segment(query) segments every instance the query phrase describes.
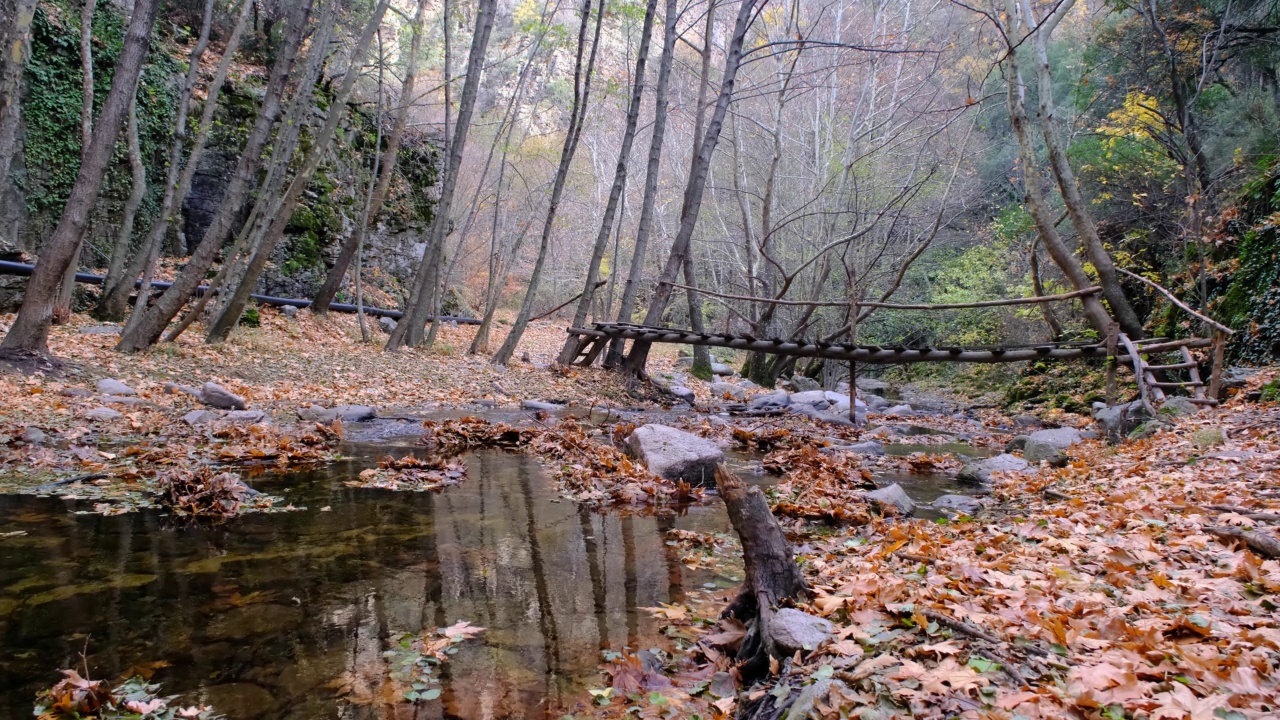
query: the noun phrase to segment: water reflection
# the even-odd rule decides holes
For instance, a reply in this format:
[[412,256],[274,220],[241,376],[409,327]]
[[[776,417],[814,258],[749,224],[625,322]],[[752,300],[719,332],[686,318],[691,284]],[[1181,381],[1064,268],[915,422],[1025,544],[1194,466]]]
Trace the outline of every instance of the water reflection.
[[[254,483],[310,509],[292,514],[247,516],[219,528],[165,528],[166,518],[149,512],[109,518],[69,515],[60,500],[0,496],[0,533],[27,533],[0,539],[0,717],[29,717],[34,692],[56,681],[55,668],[81,665],[78,656],[88,642],[88,663],[95,677],[113,677],[140,663],[167,662],[155,675],[168,691],[215,705],[233,720],[260,718],[559,718],[557,704],[596,679],[601,648],[649,644],[660,627],[639,608],[681,599],[684,585],[699,586],[712,578],[685,569],[663,535],[671,527],[723,531],[728,525],[717,502],[676,517],[623,517],[597,514],[557,500],[552,484],[531,458],[496,451],[470,455],[467,481],[438,495],[346,489],[341,481],[365,467],[358,461],[317,472]],[[440,701],[400,705],[386,681],[387,653],[398,634],[463,620],[489,629],[462,646],[445,667]]]

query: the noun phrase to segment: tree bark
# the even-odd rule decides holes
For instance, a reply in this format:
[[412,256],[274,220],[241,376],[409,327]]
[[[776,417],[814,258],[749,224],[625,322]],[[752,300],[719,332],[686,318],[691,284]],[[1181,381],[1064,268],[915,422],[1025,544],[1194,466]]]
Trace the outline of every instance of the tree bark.
[[457,118],[452,138],[449,142],[445,173],[441,187],[441,196],[436,206],[436,213],[428,233],[428,245],[416,272],[411,292],[405,306],[405,313],[392,332],[385,347],[389,351],[394,351],[407,344],[413,346],[421,342],[427,314],[430,309],[427,284],[434,281],[431,267],[438,264],[434,249],[445,237],[464,149],[479,88],[486,53],[496,13],[496,0],[480,0]]
[[[191,109],[194,89],[198,81],[200,62],[207,48],[215,2],[207,0],[201,34],[188,59],[188,70],[179,101],[160,208],[141,246],[129,257],[126,267],[113,279],[108,275],[95,314],[102,319],[115,320],[124,316],[135,279],[144,276],[138,287],[139,304],[145,308],[145,300],[149,295],[150,277],[176,208],[180,208],[190,187],[199,160],[207,143],[219,94],[240,41],[253,0],[243,0],[237,23],[225,44],[222,59],[206,92],[205,108],[195,134],[190,155],[184,168],[182,158],[187,138],[187,120]],[[136,308],[131,321],[140,314]]]
[[492,358],[493,364],[506,365],[513,355],[531,316],[548,251],[550,238],[569,170],[579,142],[589,100],[591,83],[596,61],[604,12],[604,0],[600,0],[592,45],[584,72],[582,58],[592,5],[591,0],[585,0],[583,8],[578,40],[574,82],[574,96],[570,114],[570,120],[556,173],[542,230],[538,255],[518,314],[502,345]]
[[[634,311],[639,287],[642,279],[648,240],[651,235],[667,115],[667,95],[677,33],[676,26],[678,14],[675,0],[667,0],[664,21],[664,43],[655,90],[653,128],[647,163],[640,213],[630,267],[617,314],[617,322],[629,322]],[[615,367],[623,361],[624,339],[611,340],[604,363],[605,367]]]
[[[742,55],[743,44],[754,14],[756,0],[741,0],[733,35],[729,44],[717,103],[701,144],[686,187],[681,213],[681,222],[669,256],[660,277],[644,321],[647,325],[659,322],[670,301],[673,283],[684,262],[697,221],[708,170],[731,99]],[[636,341],[625,365],[626,371],[637,376],[643,375],[650,343]]]
[[367,222],[361,224],[357,231],[343,242],[336,261],[316,295],[311,306],[312,313],[321,316],[327,314],[330,305],[341,286],[351,261],[368,230],[368,226],[375,223],[380,214],[396,169],[399,149],[407,122],[408,112],[413,103],[417,77],[418,64],[417,59],[421,52],[424,18],[428,2],[424,0],[419,0],[413,22],[413,35],[410,54],[400,92],[400,104],[396,111],[393,127],[387,137],[387,145],[381,157],[377,179],[370,202]]
[[138,81],[149,47],[149,42],[158,0],[137,0],[128,26],[110,90],[97,121],[97,127],[58,225],[47,242],[28,284],[23,304],[13,325],[0,345],[0,351],[9,356],[44,355],[48,352],[47,340],[57,294],[58,281],[70,265],[81,244],[89,213],[96,201],[122,125],[137,88]]
[[[312,6],[312,0],[301,0],[287,21],[284,37],[265,90],[264,100],[217,213],[189,261],[170,288],[157,298],[153,306],[134,321],[132,327],[126,327],[116,348],[120,351],[138,351],[155,343],[203,279],[231,229],[236,216],[254,184],[265,146],[281,110],[284,86],[292,70]],[[195,165],[189,160],[188,167]]]
[[125,204],[116,240],[110,255],[107,273],[104,279],[104,288],[115,278],[117,282],[123,270],[131,247],[136,215],[147,190],[146,174],[140,147],[135,99],[130,108],[127,126],[127,149],[131,175],[131,192]]
[[224,341],[236,325],[248,302],[253,289],[265,268],[312,176],[324,159],[360,74],[369,47],[380,26],[390,0],[381,0],[373,11],[361,34],[353,51],[350,65],[338,92],[331,103],[324,125],[312,140],[310,151],[305,164],[291,180],[280,207],[275,213],[266,234],[249,261],[244,276],[236,286],[222,312],[209,329],[205,341],[213,343]]
[[[30,48],[30,30],[38,0],[14,0],[4,5],[7,14],[11,11],[9,26],[0,32],[0,39],[3,43],[3,50],[0,54],[0,199],[16,196],[18,191],[11,181],[9,173],[18,148],[18,133],[21,123],[21,110],[20,101],[23,77]],[[18,246],[17,225],[13,227],[0,227],[0,240],[8,240]]]
[[[656,4],[656,0],[648,0],[638,49],[632,91],[629,100],[624,132],[622,139],[612,185],[599,230],[595,241],[583,291],[574,315],[572,327],[581,327],[585,322],[592,302],[601,264],[626,180],[630,156],[639,116]],[[560,363],[566,365],[572,362],[578,353],[579,345],[577,337],[567,337],[558,359]]]
[[[710,82],[712,42],[717,2],[710,0],[706,13],[700,71],[695,124],[694,143],[691,154],[692,162],[696,164],[705,127],[707,96]],[[702,315],[701,303],[694,288],[697,286],[694,255],[691,243],[689,252],[685,256],[683,268],[686,285],[686,296],[691,330],[700,333],[704,331],[704,319]],[[691,374],[703,380],[712,380],[711,355],[705,346],[693,346],[693,362],[690,369]]]

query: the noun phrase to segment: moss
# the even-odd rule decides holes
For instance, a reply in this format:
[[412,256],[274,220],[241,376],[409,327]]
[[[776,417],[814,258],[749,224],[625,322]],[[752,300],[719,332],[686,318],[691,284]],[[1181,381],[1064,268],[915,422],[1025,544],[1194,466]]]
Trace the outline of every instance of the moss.
[[690,371],[693,376],[705,381],[711,381],[714,377],[710,362],[699,362],[696,359]]
[[261,323],[260,313],[256,306],[249,306],[244,312],[239,320],[239,325],[247,327],[259,327]]
[[1280,380],[1275,380],[1260,387],[1260,400],[1266,402],[1280,402]]
[[1193,433],[1191,439],[1193,444],[1198,448],[1203,449],[1221,445],[1225,442],[1225,438],[1221,429],[1217,428],[1204,428]]

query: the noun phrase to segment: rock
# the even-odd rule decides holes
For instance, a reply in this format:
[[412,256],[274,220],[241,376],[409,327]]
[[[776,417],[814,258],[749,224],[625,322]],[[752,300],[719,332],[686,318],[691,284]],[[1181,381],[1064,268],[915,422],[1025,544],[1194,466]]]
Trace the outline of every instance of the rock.
[[769,633],[779,651],[787,657],[798,651],[812,651],[832,636],[832,624],[824,619],[793,608],[782,608],[775,613],[769,625]]
[[536,400],[523,400],[521,403],[521,409],[529,410],[553,412],[565,409],[565,406],[560,404]]
[[191,425],[196,425],[211,422],[219,419],[220,415],[212,411],[200,409],[201,410],[194,410],[184,415],[181,420]]
[[95,398],[100,402],[107,404],[112,404],[128,406],[137,406],[147,404],[145,400],[137,397],[132,397],[112,395],[102,395]]
[[361,405],[341,405],[334,408],[335,415],[344,422],[363,422],[371,420],[377,416],[376,411],[373,407]]
[[389,334],[394,331],[397,325],[397,321],[395,319],[384,316],[379,318],[378,323],[382,331]]
[[718,399],[727,396],[735,400],[745,400],[746,396],[746,390],[737,384],[725,382],[712,382],[708,387],[711,394]]
[[882,506],[889,505],[895,507],[902,516],[909,516],[915,511],[915,505],[898,483],[894,483],[888,486],[864,494],[865,498]]
[[868,441],[847,446],[844,449],[852,453],[873,456],[883,456],[886,454],[883,444],[876,440],[868,440]]
[[872,410],[880,410],[890,406],[890,402],[881,396],[875,395],[865,396],[865,398],[868,408]]
[[[821,720],[821,718],[829,717],[828,713],[815,710],[815,704],[826,699],[833,687],[839,695],[849,691],[848,686],[841,680],[828,677],[815,679],[811,684],[804,686],[794,702],[787,710],[785,716],[789,720]],[[869,715],[865,714],[861,717],[875,717],[874,711]]]
[[726,364],[717,362],[713,362],[711,365],[711,370],[713,375],[733,377],[738,373],[732,367]]
[[1066,464],[1068,458],[1055,446],[1049,443],[1029,438],[1023,449],[1023,459],[1032,465],[1046,462],[1054,466],[1061,466]]
[[98,381],[96,386],[97,392],[105,395],[124,396],[132,396],[137,394],[135,390],[119,380],[111,379],[103,379]]
[[1168,430],[1173,428],[1172,424],[1160,418],[1153,418],[1137,426],[1129,434],[1129,439],[1140,439],[1150,437],[1163,430]]
[[692,434],[670,427],[654,424],[648,424],[634,430],[627,441],[626,448],[628,454],[644,463],[649,470],[669,480],[681,480],[692,483],[706,484],[714,481],[715,467],[724,460],[722,451],[715,443]]
[[1191,439],[1193,444],[1198,448],[1203,449],[1225,444],[1225,436],[1221,428],[1211,427],[1196,430],[1192,435]]
[[1028,435],[1028,443],[1035,442],[1048,444],[1059,450],[1064,450],[1082,439],[1079,431],[1071,427],[1061,427],[1063,428],[1046,429],[1033,432]]
[[720,698],[730,697],[737,694],[737,683],[729,673],[725,672],[718,672],[712,676],[708,690],[713,696]]
[[989,483],[996,472],[1018,472],[1025,471],[1028,467],[1028,462],[1024,459],[1007,453],[965,465],[957,475],[957,480],[982,484]]
[[71,387],[72,388],[65,388],[60,391],[60,394],[67,397],[73,397],[82,398],[91,397],[95,394],[88,389]]
[[796,387],[798,391],[815,391],[821,389],[821,384],[815,380],[802,375],[800,376],[793,376],[791,379],[792,384]]
[[1025,414],[1014,418],[1013,423],[1015,427],[1042,427],[1043,425],[1042,421],[1034,415]]
[[123,417],[122,413],[112,409],[103,407],[92,408],[84,412],[83,416],[88,419],[98,421],[108,421],[117,419]]
[[[794,404],[785,409],[790,413],[804,416],[820,422],[830,423],[847,427],[852,427],[853,423],[848,417],[847,409],[842,413],[837,413],[806,404]],[[865,423],[865,414],[858,414],[858,423]]]
[[1109,442],[1114,443],[1124,440],[1128,434],[1144,422],[1150,419],[1150,415],[1140,401],[1134,401],[1130,403],[1098,409],[1094,415],[1096,421]]
[[684,367],[691,367],[695,359],[690,355],[683,355],[678,357],[676,361],[677,366]]
[[27,426],[23,431],[22,438],[26,443],[34,445],[43,444],[47,439],[47,435],[41,430],[34,426]]
[[859,393],[867,393],[872,395],[883,396],[891,387],[887,382],[874,378],[857,378],[856,383]]
[[1200,408],[1188,398],[1183,396],[1168,396],[1159,411],[1162,414],[1168,414],[1176,417],[1194,415],[1199,412]]
[[221,416],[222,419],[236,424],[243,424],[247,425],[259,423],[266,419],[266,412],[255,410],[241,410],[228,412]]
[[948,494],[936,498],[931,504],[933,508],[938,509],[954,510],[959,513],[967,515],[973,515],[982,510],[983,504],[976,498],[964,495]]
[[290,305],[286,305],[281,308],[281,314],[285,317],[291,319],[296,317],[298,311],[297,307]]
[[882,414],[892,416],[911,416],[916,414],[911,405],[901,404],[882,410]]
[[807,405],[819,409],[825,409],[831,404],[828,400],[825,391],[819,390],[811,390],[807,391],[794,393],[790,395],[790,405]]
[[202,402],[213,407],[230,410],[242,410],[246,407],[244,399],[214,382],[206,382],[200,392],[200,398]]
[[778,390],[777,391],[756,397],[749,404],[750,409],[755,410],[773,410],[785,408],[791,403],[791,397],[786,391]]
[[694,391],[685,385],[672,385],[667,388],[671,393],[691,406],[696,404],[696,395]]
[[[845,393],[827,391],[824,393],[827,401],[830,405],[830,411],[837,414],[842,414],[847,416],[849,408],[849,396]],[[858,410],[865,413],[867,406],[860,397],[854,401],[857,409]]]
[[1004,449],[1004,453],[1021,452],[1026,446],[1029,439],[1027,435],[1017,435],[1007,443]]
[[121,328],[117,326],[111,326],[103,325],[101,326],[86,326],[79,329],[77,333],[84,335],[95,335],[118,334],[121,332]]

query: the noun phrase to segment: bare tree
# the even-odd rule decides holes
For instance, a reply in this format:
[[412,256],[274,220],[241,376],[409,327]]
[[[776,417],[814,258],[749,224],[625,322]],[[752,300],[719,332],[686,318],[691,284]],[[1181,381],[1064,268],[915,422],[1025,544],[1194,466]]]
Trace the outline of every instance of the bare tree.
[[284,88],[293,67],[312,6],[312,0],[302,0],[293,9],[287,20],[283,39],[266,86],[263,102],[217,213],[188,262],[170,287],[158,297],[152,307],[138,315],[131,325],[126,327],[115,349],[122,351],[138,351],[155,343],[163,333],[165,328],[195,291],[215,259],[256,179],[264,148],[281,110]]
[[411,293],[406,303],[404,316],[390,335],[386,346],[386,350],[396,350],[405,345],[415,346],[422,341],[426,317],[433,301],[427,286],[434,282],[433,266],[439,266],[433,250],[443,243],[449,221],[456,185],[481,79],[484,62],[496,12],[496,0],[480,0],[459,107],[457,121],[448,149],[445,171],[441,187],[441,195],[436,205],[436,212],[428,234],[428,246],[416,271]]
[[133,98],[150,43],[150,36],[157,9],[157,0],[137,0],[125,34],[124,42],[109,92],[96,123],[97,127],[58,225],[48,240],[29,282],[23,304],[13,325],[0,345],[0,354],[10,357],[48,354],[47,340],[57,294],[58,282],[72,262],[82,241],[89,213],[96,201],[121,128]]
[[591,13],[591,0],[584,0],[578,39],[574,77],[574,92],[569,121],[543,226],[538,255],[520,309],[506,338],[491,360],[496,364],[504,365],[509,362],[529,321],[548,252],[550,238],[570,167],[579,142],[589,101],[591,82],[599,46],[600,32],[604,14],[603,0],[597,8],[597,20],[592,43],[585,70],[582,63],[586,34]]
[[[656,0],[648,0],[642,27],[631,95],[629,99],[624,131],[609,197],[593,249],[583,292],[574,315],[573,326],[580,327],[585,321],[592,302],[600,268],[628,173],[628,167],[640,110],[656,4]],[[579,338],[569,336],[557,360],[562,364],[568,364],[576,358],[580,348]]]
[[[5,16],[10,18],[5,29],[0,30],[0,38],[6,51],[0,54],[0,200],[17,193],[10,178],[9,172],[18,147],[21,118],[20,101],[23,75],[30,49],[30,30],[38,0],[13,0],[2,6]],[[0,227],[0,239],[17,240],[15,227]]]

